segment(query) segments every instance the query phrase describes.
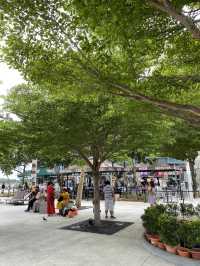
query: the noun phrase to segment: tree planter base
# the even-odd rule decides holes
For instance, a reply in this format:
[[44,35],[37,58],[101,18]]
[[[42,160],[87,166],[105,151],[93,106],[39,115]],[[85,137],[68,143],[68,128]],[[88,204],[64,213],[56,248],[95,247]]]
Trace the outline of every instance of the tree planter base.
[[99,234],[111,235],[116,233],[125,228],[135,223],[127,222],[103,220],[101,221],[101,225],[97,226],[94,224],[94,220],[90,219],[88,220],[83,221],[73,224],[60,228],[60,229],[77,231],[82,232],[94,233]]

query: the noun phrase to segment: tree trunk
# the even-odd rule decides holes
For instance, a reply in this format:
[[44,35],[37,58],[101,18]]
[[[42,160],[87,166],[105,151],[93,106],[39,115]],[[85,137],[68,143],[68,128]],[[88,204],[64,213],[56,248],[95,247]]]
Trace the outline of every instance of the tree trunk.
[[94,211],[94,217],[95,225],[99,226],[101,224],[100,207],[100,193],[99,189],[100,181],[99,171],[93,171],[94,188],[94,197],[93,201]]
[[189,159],[189,163],[192,177],[193,186],[193,190],[194,198],[196,198],[197,194],[196,196],[197,192],[197,186],[196,175],[194,169],[194,159]]
[[76,202],[76,204],[77,208],[81,207],[81,203],[83,190],[83,187],[85,175],[83,169],[81,172],[80,179],[77,191]]

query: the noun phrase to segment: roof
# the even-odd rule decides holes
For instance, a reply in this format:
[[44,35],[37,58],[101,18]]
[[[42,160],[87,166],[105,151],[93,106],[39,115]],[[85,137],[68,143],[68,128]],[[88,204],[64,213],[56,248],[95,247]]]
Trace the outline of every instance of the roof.
[[158,163],[161,164],[172,164],[181,165],[185,163],[184,161],[175,159],[176,158],[164,157],[158,157],[156,158]]
[[37,177],[41,177],[55,175],[53,172],[49,171],[46,170],[48,169],[44,167],[40,167],[42,168],[39,168],[39,172],[37,173]]

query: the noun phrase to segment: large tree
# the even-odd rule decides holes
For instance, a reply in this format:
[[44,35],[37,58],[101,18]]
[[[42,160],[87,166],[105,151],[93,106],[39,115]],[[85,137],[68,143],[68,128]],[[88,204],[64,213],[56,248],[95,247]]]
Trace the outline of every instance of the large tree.
[[151,150],[157,135],[157,140],[161,139],[160,132],[162,128],[164,138],[165,127],[167,129],[165,118],[159,113],[153,113],[150,106],[145,106],[145,110],[138,104],[128,103],[122,99],[113,98],[111,99],[105,94],[80,95],[57,93],[41,88],[27,85],[15,88],[10,94],[7,99],[7,110],[18,116],[20,122],[12,122],[17,124],[21,133],[21,139],[28,143],[36,158],[47,151],[49,156],[55,151],[53,147],[56,147],[57,156],[72,153],[74,158],[79,158],[83,159],[92,171],[94,186],[94,202],[95,210],[94,215],[96,224],[100,224],[100,202],[99,191],[100,177],[99,170],[101,163],[107,159],[111,159],[116,153],[133,150],[141,147]]
[[13,1],[3,1],[0,8],[1,16],[4,60],[21,71],[27,79],[37,83],[50,83],[63,89],[69,84],[92,90],[105,90],[113,94],[131,98],[143,103],[148,103],[165,113],[182,118],[199,127],[200,116],[199,73],[199,27],[198,21],[199,4],[195,1],[171,1],[167,0],[143,1],[136,0],[122,1],[79,1],[75,0],[67,1]]

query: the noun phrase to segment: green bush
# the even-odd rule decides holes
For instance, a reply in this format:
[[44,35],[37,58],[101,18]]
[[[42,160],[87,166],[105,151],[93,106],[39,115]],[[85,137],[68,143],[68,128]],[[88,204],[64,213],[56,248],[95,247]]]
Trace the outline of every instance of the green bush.
[[178,204],[174,203],[168,203],[166,206],[166,213],[170,214],[168,215],[178,216],[179,212],[179,208]]
[[199,247],[200,245],[200,220],[194,220],[192,221],[188,221],[190,222],[186,223],[187,227],[187,234],[185,234],[186,236],[186,243],[185,243],[188,248],[197,247]]
[[179,222],[179,226],[177,231],[179,240],[182,247],[186,247],[189,248],[188,243],[188,237],[191,232],[191,225],[190,227],[191,221],[187,220],[180,220]]
[[159,228],[159,224],[158,222],[159,216],[165,212],[165,206],[163,205],[154,205],[156,206],[152,206],[146,209],[145,210],[144,214],[141,216],[142,222],[143,220],[143,225],[147,231],[148,233],[153,234],[158,234]]
[[181,203],[180,206],[180,211],[183,217],[186,216],[186,217],[190,217],[196,214],[195,208],[194,208],[193,204],[189,204]]
[[158,220],[159,226],[159,234],[162,242],[163,242],[171,246],[175,246],[179,244],[178,229],[179,224],[176,217],[168,214],[166,213],[162,214],[161,214]]
[[200,217],[200,204],[198,204],[195,209],[196,215]]

